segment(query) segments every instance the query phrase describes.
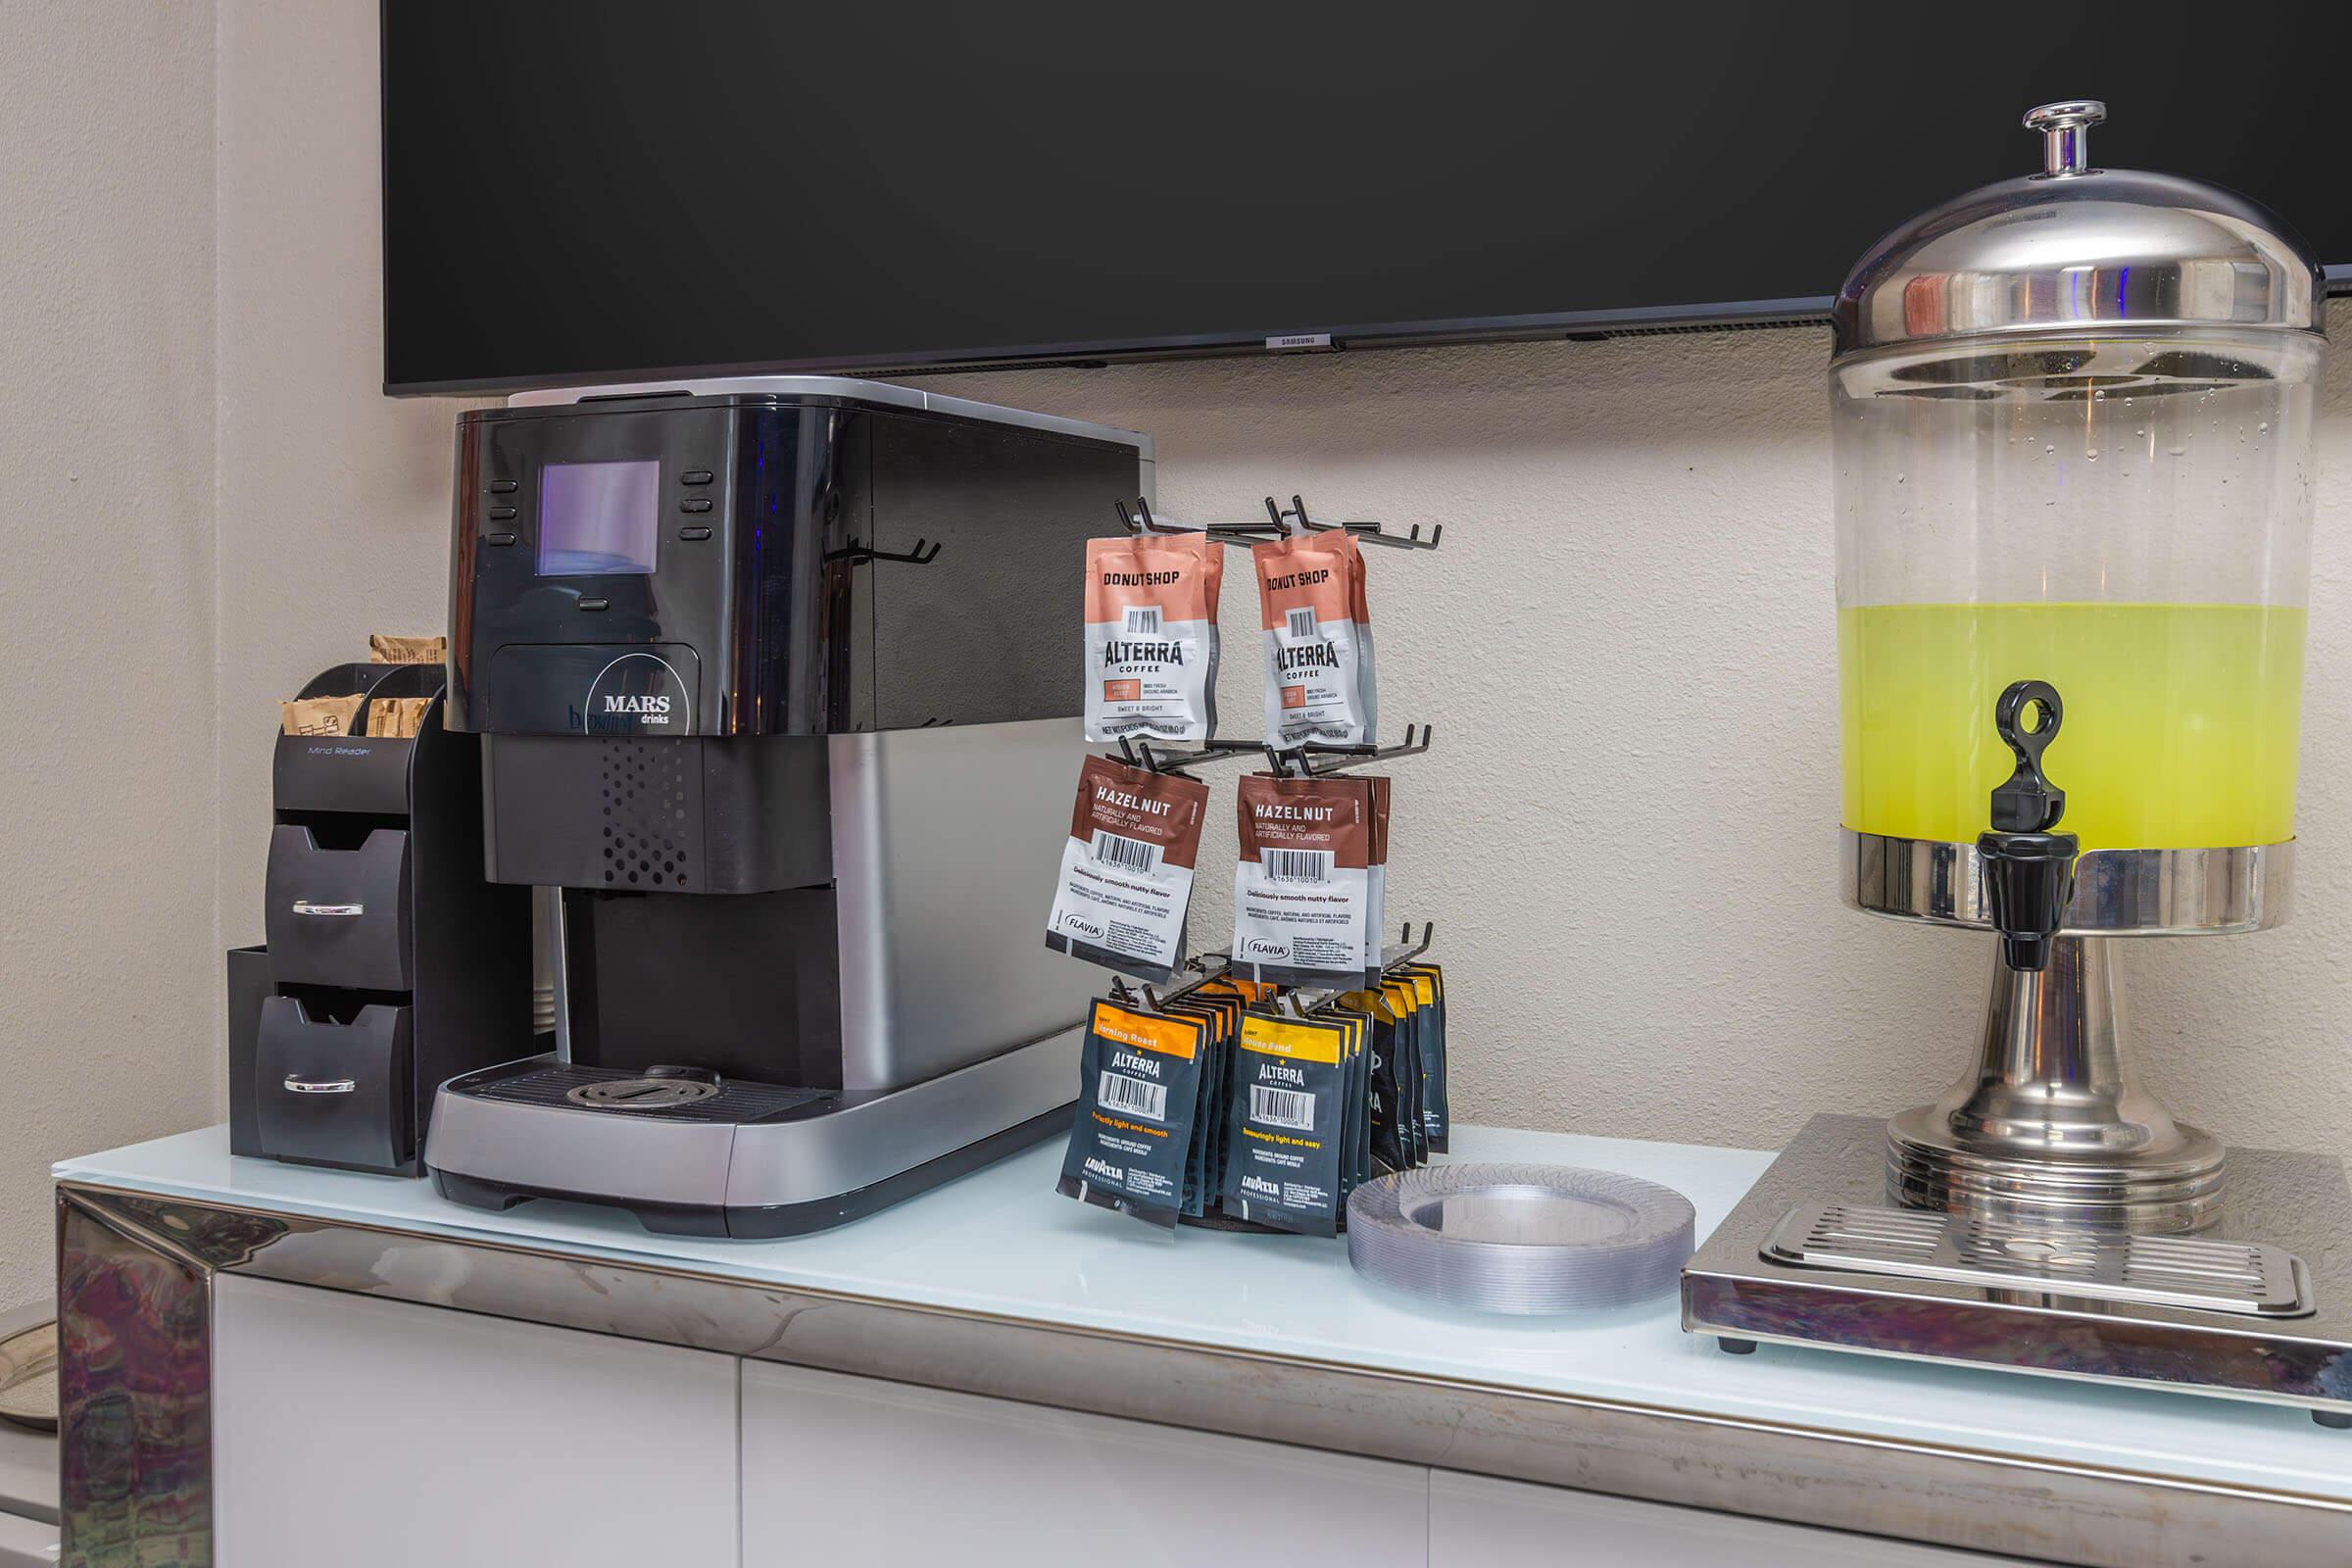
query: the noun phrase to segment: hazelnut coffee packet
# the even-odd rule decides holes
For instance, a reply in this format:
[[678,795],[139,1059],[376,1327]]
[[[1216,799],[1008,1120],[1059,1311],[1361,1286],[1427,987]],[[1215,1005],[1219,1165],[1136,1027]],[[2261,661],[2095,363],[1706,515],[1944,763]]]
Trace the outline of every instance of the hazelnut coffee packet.
[[1078,791],[1046,933],[1048,947],[1143,980],[1170,979],[1181,961],[1197,857],[1209,793],[1206,785],[1188,777],[1132,767],[1108,758],[1089,757],[1082,762]]
[[1080,1093],[1058,1193],[1172,1229],[1184,1208],[1196,1119],[1201,1112],[1200,1075],[1212,1029],[1208,1018],[1100,1000],[1093,1004],[1082,1049]]
[[1231,1092],[1227,1099],[1228,1155],[1220,1205],[1225,1215],[1301,1234],[1335,1236],[1353,1173],[1346,1149],[1349,1072],[1346,1064],[1353,1047],[1354,1025],[1337,1016],[1279,1017],[1251,1009],[1243,1016],[1234,1054]]
[[1377,703],[1373,649],[1361,551],[1348,533],[1336,529],[1296,535],[1251,547],[1252,564],[1259,590],[1265,653],[1265,731],[1269,742],[1283,748],[1309,744],[1374,744]]
[[1377,815],[1374,781],[1347,776],[1297,778],[1252,774],[1242,777],[1236,794],[1241,845],[1235,883],[1232,962],[1246,976],[1292,985],[1349,990],[1379,982],[1380,889],[1374,876]]
[[1087,554],[1085,735],[1094,742],[1139,739],[1203,744],[1214,736],[1218,652],[1217,616],[1223,565],[1222,547],[1204,534],[1090,539]]

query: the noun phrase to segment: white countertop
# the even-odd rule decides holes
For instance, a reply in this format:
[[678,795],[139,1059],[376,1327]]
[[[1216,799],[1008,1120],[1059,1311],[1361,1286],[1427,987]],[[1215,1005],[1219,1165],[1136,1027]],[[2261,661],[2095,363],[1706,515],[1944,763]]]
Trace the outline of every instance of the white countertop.
[[[356,1175],[230,1156],[221,1126],[58,1163],[58,1179],[427,1233],[514,1241],[617,1259],[660,1260],[749,1280],[1198,1344],[1867,1436],[1956,1446],[2009,1455],[2352,1500],[2352,1433],[2323,1430],[2294,1408],[1774,1346],[1739,1358],[1680,1330],[1677,1298],[1602,1314],[1536,1321],[1477,1317],[1417,1304],[1357,1280],[1341,1242],[1180,1230],[1172,1235],[1054,1193],[1063,1146],[1058,1138],[865,1220],[814,1236],[764,1243],[651,1236],[618,1211],[539,1200],[499,1215],[442,1201],[426,1181]],[[1461,1129],[1453,1158],[1578,1164],[1626,1172],[1677,1188],[1694,1203],[1702,1242],[1772,1160],[1768,1152],[1517,1131]]]

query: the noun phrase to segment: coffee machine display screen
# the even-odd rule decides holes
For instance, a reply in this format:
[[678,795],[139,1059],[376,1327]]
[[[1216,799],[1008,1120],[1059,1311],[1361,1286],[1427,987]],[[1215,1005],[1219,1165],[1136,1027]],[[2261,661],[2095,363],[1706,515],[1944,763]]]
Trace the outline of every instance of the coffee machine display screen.
[[652,460],[547,465],[541,469],[537,571],[541,575],[651,574],[656,568],[656,546],[660,523],[660,462]]

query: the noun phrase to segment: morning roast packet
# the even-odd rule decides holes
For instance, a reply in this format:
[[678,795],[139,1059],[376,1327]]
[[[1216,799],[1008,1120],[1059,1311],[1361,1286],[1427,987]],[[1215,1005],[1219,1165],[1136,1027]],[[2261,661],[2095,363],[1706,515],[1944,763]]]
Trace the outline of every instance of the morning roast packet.
[[1378,978],[1380,954],[1373,903],[1373,791],[1365,780],[1340,775],[1302,779],[1250,773],[1240,780],[1237,795],[1241,852],[1236,870],[1231,961],[1242,974],[1291,985],[1355,989]]
[[1422,1039],[1426,1092],[1424,1117],[1432,1152],[1446,1152],[1449,1148],[1450,1118],[1446,1071],[1446,1009],[1442,967],[1434,963],[1417,962],[1399,966],[1397,973],[1412,979],[1421,998],[1424,1026]]
[[1351,535],[1336,530],[1294,535],[1251,547],[1252,564],[1259,591],[1265,664],[1265,729],[1269,742],[1283,748],[1310,743],[1358,745],[1375,743],[1377,700],[1362,556]]
[[1088,541],[1085,609],[1085,735],[1092,742],[1127,738],[1201,744],[1214,737],[1218,647],[1217,615],[1223,564],[1222,547],[1204,533],[1095,539]]
[[1217,1171],[1211,1160],[1216,1127],[1222,1118],[1226,1066],[1232,1032],[1239,1027],[1240,999],[1230,992],[1212,992],[1205,986],[1164,1005],[1168,1012],[1200,1016],[1208,1025],[1197,1085],[1196,1108],[1191,1127],[1182,1212],[1187,1217],[1200,1217],[1217,1195]]
[[1198,851],[1209,787],[1192,778],[1132,767],[1111,759],[1089,756],[1082,763],[1078,790],[1046,934],[1048,947],[1123,973],[1155,982],[1171,978],[1181,960]]
[[1100,999],[1093,1004],[1082,1051],[1080,1092],[1058,1193],[1172,1229],[1180,1214],[1207,1022],[1202,1017],[1166,1013]]
[[1252,1009],[1241,1021],[1228,1099],[1228,1164],[1220,1207],[1227,1216],[1302,1234],[1336,1236],[1345,1197],[1342,1138],[1345,1117],[1343,1057],[1349,1029],[1340,1019],[1276,1017]]

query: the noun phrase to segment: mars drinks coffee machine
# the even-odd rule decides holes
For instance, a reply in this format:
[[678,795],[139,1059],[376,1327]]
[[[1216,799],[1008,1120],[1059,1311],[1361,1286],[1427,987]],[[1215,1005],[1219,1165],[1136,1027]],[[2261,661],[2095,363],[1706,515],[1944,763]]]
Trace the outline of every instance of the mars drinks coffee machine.
[[[2322,358],[2322,277],[2312,258],[2273,217],[2232,194],[2171,176],[2094,167],[2085,141],[2103,107],[2081,101],[2034,110],[2044,171],[1969,193],[1892,232],[1856,268],[1837,302],[1831,384],[1837,506],[1845,898],[1860,909],[1919,924],[1924,940],[1975,947],[1991,971],[1987,1005],[1958,1080],[1937,1099],[1892,1117],[1816,1117],[1688,1266],[1684,1322],[1739,1350],[1779,1340],[2303,1404],[2328,1424],[2352,1425],[2352,1201],[2335,1158],[2230,1148],[2170,1112],[2131,1075],[2118,942],[2261,932],[2287,915],[2312,515],[2312,423]],[[2234,1048],[2227,1036],[2185,1043],[2206,1054]]]
[[1080,663],[1068,640],[1088,535],[1151,481],[1147,437],[887,386],[812,376],[517,397],[510,408],[465,414],[458,426],[449,722],[482,737],[488,867],[493,880],[561,888],[559,1053],[459,1077],[439,1091],[425,1158],[446,1197],[489,1207],[546,1195],[619,1204],[654,1230],[732,1236],[793,1235],[858,1216],[1066,1125],[1087,979],[1038,940],[1031,917],[1056,863],[1080,747]]

